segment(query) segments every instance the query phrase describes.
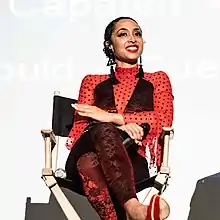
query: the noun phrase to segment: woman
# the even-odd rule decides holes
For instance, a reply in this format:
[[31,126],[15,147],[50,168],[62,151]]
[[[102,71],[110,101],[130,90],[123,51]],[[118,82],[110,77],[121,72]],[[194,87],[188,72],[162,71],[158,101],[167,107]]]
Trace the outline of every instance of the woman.
[[[150,148],[152,161],[156,157],[158,166],[161,166],[161,145],[157,142],[157,151],[155,155],[154,150],[155,141],[159,138],[163,126],[171,126],[173,118],[173,101],[172,90],[168,76],[163,72],[156,72],[151,74],[143,72],[142,65],[138,65],[138,60],[141,56],[143,49],[143,41],[141,29],[136,21],[128,17],[121,17],[112,21],[106,28],[104,38],[104,51],[109,60],[107,65],[111,66],[110,75],[88,75],[83,79],[79,93],[78,103],[72,106],[76,111],[75,120],[66,145],[71,151],[67,160],[66,167],[67,177],[73,180],[75,190],[84,193],[88,198],[90,202],[99,215],[101,219],[125,219],[127,214],[130,219],[139,220],[154,220],[165,219],[169,214],[169,207],[166,201],[160,197],[155,195],[151,200],[149,206],[144,206],[137,200],[135,184],[142,179],[149,177],[148,163],[145,158],[146,150],[146,145]],[[124,131],[136,142],[127,149],[123,144],[120,131]],[[148,135],[143,138],[143,129],[140,125],[146,122],[150,127]],[[121,211],[121,207],[125,210],[126,216]],[[112,66],[116,64],[115,70]]]

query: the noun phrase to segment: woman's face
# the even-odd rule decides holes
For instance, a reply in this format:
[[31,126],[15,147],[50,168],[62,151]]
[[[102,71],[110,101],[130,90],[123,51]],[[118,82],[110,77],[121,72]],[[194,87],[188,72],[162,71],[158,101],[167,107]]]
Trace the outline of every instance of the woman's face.
[[137,23],[129,19],[122,19],[115,24],[114,30],[112,34],[112,48],[114,52],[116,59],[117,60],[122,62],[129,63],[133,64],[137,62],[137,59],[141,56],[143,49],[143,43],[142,32],[140,28]]

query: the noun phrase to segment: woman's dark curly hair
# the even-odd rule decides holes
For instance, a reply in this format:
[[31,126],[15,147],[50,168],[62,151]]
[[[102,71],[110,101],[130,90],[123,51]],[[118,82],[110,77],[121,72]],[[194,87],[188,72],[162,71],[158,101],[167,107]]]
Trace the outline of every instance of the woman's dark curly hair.
[[[105,30],[104,37],[104,48],[103,50],[107,58],[108,57],[109,59],[107,65],[107,66],[111,66],[110,70],[111,76],[111,80],[113,84],[117,84],[120,82],[116,79],[113,67],[114,64],[116,64],[115,60],[115,56],[113,51],[110,46],[112,45],[112,41],[111,39],[113,31],[114,31],[115,25],[117,22],[123,19],[129,19],[137,23],[133,18],[129,17],[119,17],[115,19],[108,24]],[[142,78],[144,74],[142,66],[142,64],[140,64],[139,71],[136,76]]]

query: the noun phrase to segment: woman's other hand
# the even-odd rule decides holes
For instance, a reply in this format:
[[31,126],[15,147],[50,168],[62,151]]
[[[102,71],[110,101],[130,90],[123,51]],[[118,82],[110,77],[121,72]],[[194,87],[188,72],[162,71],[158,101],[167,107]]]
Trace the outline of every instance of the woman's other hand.
[[135,123],[128,123],[128,124],[120,126],[118,128],[124,131],[133,139],[134,139],[137,144],[141,144],[141,141],[143,137],[144,133],[143,128],[137,124]]

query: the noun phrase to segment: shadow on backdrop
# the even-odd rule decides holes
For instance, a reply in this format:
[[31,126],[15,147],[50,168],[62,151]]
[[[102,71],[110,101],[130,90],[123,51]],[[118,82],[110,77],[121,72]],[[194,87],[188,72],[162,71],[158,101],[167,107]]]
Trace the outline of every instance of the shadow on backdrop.
[[197,181],[196,187],[193,195],[191,199],[189,217],[188,215],[188,220],[220,220],[220,173],[218,173],[201,179]]
[[[53,195],[52,193],[49,200],[49,203],[31,203],[31,198],[27,198],[25,214],[25,220],[67,220],[60,206]],[[62,190],[72,205],[75,209],[82,220],[100,220],[99,216],[97,214],[88,201],[86,197],[77,194],[65,188],[62,188]]]

